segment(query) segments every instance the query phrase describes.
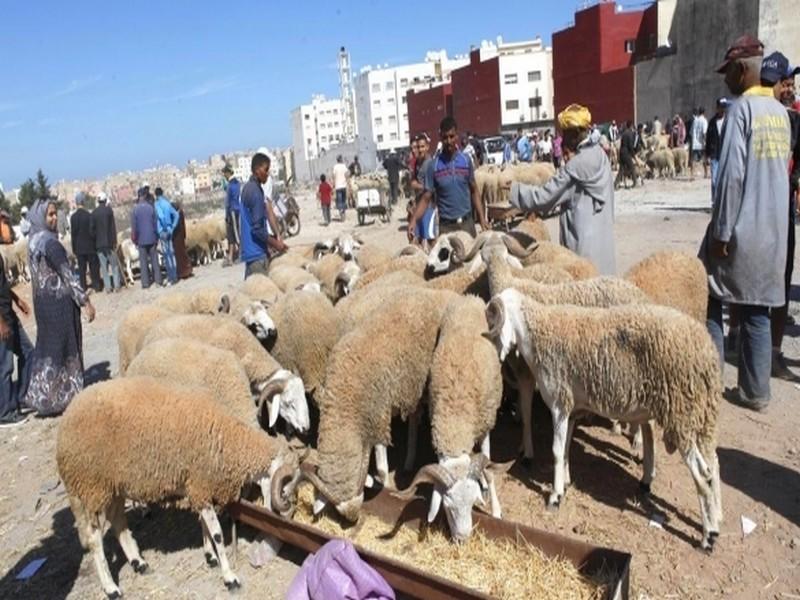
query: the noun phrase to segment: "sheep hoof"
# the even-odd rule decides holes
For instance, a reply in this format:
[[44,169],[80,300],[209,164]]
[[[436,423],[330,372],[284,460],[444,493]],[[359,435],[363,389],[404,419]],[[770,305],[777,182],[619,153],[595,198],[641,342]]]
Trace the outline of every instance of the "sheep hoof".
[[550,512],[557,512],[560,507],[561,497],[557,495],[552,495],[548,501],[547,506],[547,510]]
[[142,574],[146,573],[149,567],[148,563],[143,560],[134,559],[131,563],[134,571],[138,574]]
[[122,597],[122,593],[119,589],[115,589],[110,592],[106,592],[107,597],[111,600],[114,600],[118,599]]
[[240,582],[237,577],[234,576],[231,580],[225,580],[224,583],[226,588],[230,591],[232,591],[240,588],[241,586]]
[[217,567],[219,563],[217,558],[214,554],[210,552],[206,552],[205,555],[205,559],[208,566],[214,568],[212,567]]
[[704,541],[703,545],[702,545],[707,554],[711,554],[712,553],[720,532],[712,531],[709,532],[707,537]]

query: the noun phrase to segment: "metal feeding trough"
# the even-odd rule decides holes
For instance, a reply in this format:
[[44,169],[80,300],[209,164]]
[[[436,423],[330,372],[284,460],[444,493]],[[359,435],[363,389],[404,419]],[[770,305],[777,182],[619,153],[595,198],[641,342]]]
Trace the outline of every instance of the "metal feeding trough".
[[[599,547],[509,521],[497,519],[473,510],[474,526],[491,539],[506,539],[516,543],[526,543],[538,548],[547,556],[562,556],[574,564],[582,574],[589,576],[602,572],[613,574],[606,599],[611,600],[628,600],[631,554]],[[491,596],[463,586],[458,583],[427,573],[406,564],[375,553],[356,545],[359,555],[382,575],[393,589],[416,598],[429,600],[474,599],[489,599]],[[312,553],[331,540],[331,536],[307,525],[285,519],[250,502],[240,501],[229,506],[228,511],[235,520],[275,537],[301,550]],[[393,496],[385,489],[364,503],[362,510],[392,525],[404,524],[418,529],[427,514],[427,503],[419,497],[406,502]]]

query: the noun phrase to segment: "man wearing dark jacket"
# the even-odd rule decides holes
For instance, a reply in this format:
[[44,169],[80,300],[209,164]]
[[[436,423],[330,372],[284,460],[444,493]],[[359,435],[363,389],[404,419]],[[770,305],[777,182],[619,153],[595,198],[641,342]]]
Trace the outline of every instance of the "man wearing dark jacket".
[[717,100],[717,105],[716,113],[709,122],[705,143],[705,155],[710,165],[711,175],[712,197],[713,198],[716,185],[720,154],[722,143],[722,130],[724,123],[726,111],[729,102],[726,97],[722,97]]
[[399,189],[399,172],[404,167],[393,148],[390,153],[383,162],[383,166],[386,170],[390,188],[390,200],[392,205],[396,205],[397,201]]
[[634,158],[641,147],[641,140],[632,122],[628,121],[620,139],[619,162],[620,160],[619,171],[615,183],[615,189],[620,183],[624,183],[625,177],[632,178],[634,188],[637,180]]
[[138,199],[131,216],[131,239],[138,246],[139,255],[141,284],[143,289],[150,288],[151,269],[152,267],[152,276],[158,286],[162,285],[161,273],[158,258],[158,240],[156,218],[156,214],[149,188],[145,186],[138,191]]
[[90,270],[92,287],[95,291],[99,291],[99,265],[96,253],[95,234],[93,221],[90,213],[84,208],[85,196],[81,191],[75,197],[76,210],[70,218],[71,243],[73,252],[77,259],[81,286],[87,291],[86,273],[88,264]]
[[[95,245],[105,289],[108,294],[121,289],[121,278],[119,261],[116,254],[117,238],[115,219],[112,208],[108,205],[108,197],[103,191],[98,198],[98,205],[91,214],[95,233]],[[113,276],[113,288],[110,282]]]

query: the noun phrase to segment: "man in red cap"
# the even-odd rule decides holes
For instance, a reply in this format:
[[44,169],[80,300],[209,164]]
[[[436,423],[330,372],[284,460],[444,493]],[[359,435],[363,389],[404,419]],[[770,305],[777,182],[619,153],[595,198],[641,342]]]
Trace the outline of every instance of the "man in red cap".
[[723,304],[734,305],[739,318],[738,387],[726,393],[726,397],[753,410],[765,410],[770,398],[770,379],[772,355],[769,314],[770,308],[782,306],[785,301],[784,274],[787,248],[789,181],[787,176],[790,145],[789,119],[785,109],[774,97],[772,89],[760,85],[763,44],[751,36],[742,36],[730,47],[718,72],[724,73],[726,85],[737,98],[728,110],[720,157],[718,179],[714,194],[712,216],[699,254],[706,267],[709,285],[708,328],[723,361]]

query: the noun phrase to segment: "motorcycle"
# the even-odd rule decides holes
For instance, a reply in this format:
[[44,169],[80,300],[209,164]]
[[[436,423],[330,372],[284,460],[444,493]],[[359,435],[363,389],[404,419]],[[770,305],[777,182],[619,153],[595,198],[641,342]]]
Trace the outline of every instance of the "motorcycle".
[[292,196],[284,194],[280,194],[274,204],[274,210],[279,229],[282,237],[291,237],[300,234],[301,224],[299,214],[300,210],[298,204]]

